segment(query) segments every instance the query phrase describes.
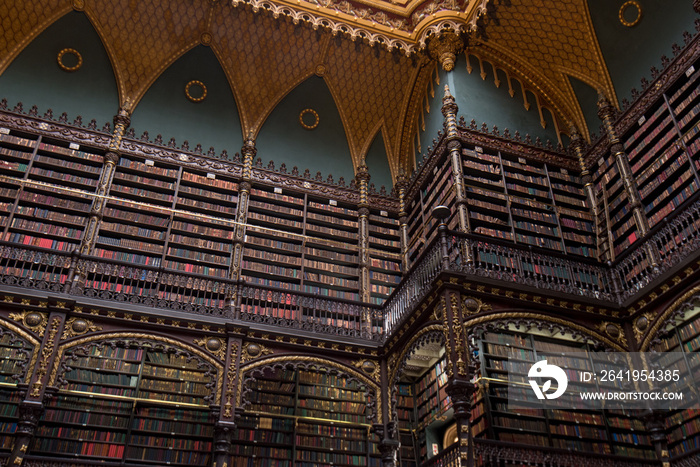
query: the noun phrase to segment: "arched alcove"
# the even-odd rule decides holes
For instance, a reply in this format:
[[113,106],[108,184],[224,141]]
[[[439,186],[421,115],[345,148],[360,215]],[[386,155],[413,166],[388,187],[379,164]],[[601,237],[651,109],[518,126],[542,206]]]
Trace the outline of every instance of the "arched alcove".
[[393,181],[387,155],[383,132],[380,130],[373,140],[365,157],[365,162],[371,176],[371,183],[374,183],[378,190],[383,184],[389,192],[393,185]]
[[[100,126],[105,122],[111,122],[119,107],[118,93],[112,65],[100,38],[84,13],[71,12],[51,25],[26,47],[0,76],[0,98],[6,98],[11,106],[21,101],[26,109],[33,105],[38,105],[40,115],[50,108],[56,116],[66,112],[71,120],[80,114],[84,120],[96,119]],[[59,54],[63,67],[59,66]],[[67,49],[74,49],[78,55]]]
[[297,165],[301,172],[308,167],[314,173],[320,170],[324,179],[331,173],[336,180],[343,176],[348,181],[354,178],[354,169],[345,131],[335,101],[324,79],[316,76],[312,76],[300,84],[283,98],[267,118],[256,139],[258,155],[265,162],[273,160],[278,167],[283,162],[290,168]]
[[223,149],[232,155],[242,147],[243,138],[237,105],[223,69],[211,49],[204,46],[198,46],[177,59],[152,85],[133,111],[131,125],[135,130],[137,136],[147,130],[152,140],[159,133],[165,141],[175,137],[178,146],[187,140],[191,149],[197,144],[203,144],[205,152],[212,145],[219,154]]

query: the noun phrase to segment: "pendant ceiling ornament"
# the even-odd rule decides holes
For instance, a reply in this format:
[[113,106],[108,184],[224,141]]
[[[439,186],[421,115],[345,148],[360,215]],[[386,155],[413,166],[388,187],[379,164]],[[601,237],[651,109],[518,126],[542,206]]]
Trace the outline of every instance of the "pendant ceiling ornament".
[[319,27],[330,30],[333,35],[340,33],[347,35],[352,40],[365,40],[371,45],[379,44],[390,50],[400,50],[408,56],[425,48],[430,37],[447,30],[460,34],[475,34],[483,37],[485,24],[495,15],[495,4],[489,0],[358,0],[354,1],[344,0],[230,0],[233,6],[250,5],[254,12],[265,10],[270,12],[275,19],[282,15],[290,17],[295,25],[306,21],[315,31]]

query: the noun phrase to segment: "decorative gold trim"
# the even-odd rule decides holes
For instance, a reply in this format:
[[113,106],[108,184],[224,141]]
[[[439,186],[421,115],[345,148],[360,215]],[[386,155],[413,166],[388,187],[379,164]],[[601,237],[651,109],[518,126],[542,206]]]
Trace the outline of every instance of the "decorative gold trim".
[[[241,356],[241,366],[249,361],[269,355],[273,353],[270,349],[261,344],[253,343],[245,343],[243,346]],[[255,351],[251,346],[258,346],[260,350]]]
[[[48,365],[51,360],[51,356],[54,350],[55,342],[55,338],[61,323],[61,319],[57,316],[52,319],[47,340],[41,352],[41,357],[42,357],[39,368],[36,373],[36,379],[32,387],[30,397],[35,398],[39,398],[41,389],[43,386],[42,380],[46,374]],[[55,363],[58,361],[54,361],[54,371],[59,366]]]
[[[296,362],[303,362],[314,363],[335,368],[345,372],[360,380],[373,389],[375,393],[377,412],[377,423],[383,423],[382,410],[382,402],[380,386],[371,380],[365,375],[351,367],[329,360],[325,360],[320,358],[307,356],[288,356],[282,356],[270,357],[250,364],[244,367],[241,363],[240,372],[241,375],[260,366],[266,365],[279,362],[287,363]],[[242,388],[243,378],[238,377],[238,392],[236,395],[237,406],[241,405]]]
[[[40,336],[43,336],[48,322],[48,317],[46,314],[28,310],[23,310],[22,312],[14,313],[10,313],[9,317],[14,320],[20,322],[25,327]],[[41,318],[40,323],[33,325],[28,324],[26,318],[28,314],[38,314]]]
[[[390,373],[388,381],[389,390],[392,391],[394,382],[397,376],[398,371],[398,367],[405,358],[407,354],[410,350],[414,343],[428,333],[437,331],[441,333],[446,341],[447,339],[444,333],[443,324],[434,324],[425,327],[416,332],[412,338],[404,345],[402,350],[398,357],[393,360],[395,364],[391,364],[392,360],[390,356],[390,362],[389,369]],[[390,406],[390,411],[394,408]],[[390,396],[388,400],[392,400]]]
[[[318,127],[320,120],[318,113],[314,109],[306,108],[300,112],[299,117],[299,122],[302,127],[307,130],[312,130]],[[310,125],[304,123],[303,119],[304,115],[310,113],[315,117],[315,122]]]
[[[381,384],[380,370],[380,366],[377,362],[370,360],[364,359],[360,359],[362,360],[353,361],[352,365],[374,380],[377,384]],[[374,369],[370,372],[366,371],[363,367],[367,363],[374,364]]]
[[[214,366],[218,372],[215,399],[216,404],[221,403],[221,393],[223,385],[223,378],[220,377],[223,372],[223,365],[200,349],[189,344],[169,338],[152,334],[125,332],[114,332],[105,334],[93,335],[69,342],[59,346],[55,362],[60,363],[65,351],[74,347],[96,341],[100,341],[119,338],[130,339],[144,339],[162,342],[171,345],[185,349],[195,354]],[[48,386],[54,386],[59,365],[55,364],[48,381]]]
[[25,377],[25,383],[28,383],[32,375],[33,369],[38,357],[38,351],[41,344],[41,341],[24,330],[13,324],[7,321],[0,320],[0,326],[4,327],[10,330],[30,342],[33,346],[32,354],[27,369],[27,373]]
[[[186,84],[185,89],[185,94],[188,100],[194,103],[198,103],[203,101],[207,96],[207,92],[208,94],[207,88],[203,82],[198,80],[191,80]],[[203,92],[201,96],[196,98],[190,94],[190,89],[193,85],[197,85],[201,87]]]
[[[94,325],[92,321],[79,317],[72,317],[66,321],[64,327],[64,331],[61,337],[61,340],[65,340],[68,339],[91,332],[101,331],[102,327]],[[74,324],[78,328],[77,331],[74,327]],[[84,328],[80,330],[82,326]]]
[[520,319],[533,319],[563,325],[596,339],[599,340],[617,351],[623,352],[628,350],[620,345],[603,335],[588,328],[572,322],[561,319],[535,313],[519,312],[510,312],[506,313],[498,313],[466,320],[464,324],[470,327],[491,321],[504,320],[511,322],[516,322]]
[[[632,27],[636,25],[640,22],[643,15],[642,8],[639,2],[632,0],[628,0],[620,7],[618,15],[620,23],[627,27]],[[632,22],[625,20],[624,15],[626,11],[630,7],[636,7],[638,12],[637,16]]]
[[648,350],[652,339],[658,332],[661,326],[665,321],[665,319],[673,313],[686,302],[695,295],[700,295],[700,286],[696,286],[676,300],[658,317],[649,330],[640,346],[640,352],[644,352]]
[[[71,48],[64,48],[58,52],[57,59],[58,66],[64,71],[69,72],[74,72],[80,69],[83,63],[83,59],[81,54],[75,49]],[[61,61],[66,54],[70,54],[75,55],[78,61],[77,64],[71,67],[66,65]]]
[[[225,361],[226,357],[226,342],[222,338],[208,337],[204,337],[200,339],[194,339],[193,342],[197,345],[204,348],[209,352],[218,357],[221,361]],[[218,348],[210,349],[209,344],[214,342],[215,340],[218,344]]]
[[231,362],[227,374],[227,386],[225,394],[224,415],[225,418],[231,418],[233,414],[232,409],[233,409],[232,400],[235,395],[235,390],[234,383],[236,363],[236,355],[238,351],[238,343],[232,343],[231,352]]
[[[601,333],[604,334],[620,343],[624,348],[629,348],[627,340],[625,336],[624,330],[620,324],[604,321],[599,324],[598,328]],[[617,336],[614,335],[617,334]]]

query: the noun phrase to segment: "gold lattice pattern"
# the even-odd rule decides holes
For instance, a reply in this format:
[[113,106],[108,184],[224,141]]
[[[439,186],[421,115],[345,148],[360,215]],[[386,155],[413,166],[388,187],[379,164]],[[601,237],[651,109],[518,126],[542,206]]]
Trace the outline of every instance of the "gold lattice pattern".
[[148,88],[172,62],[193,46],[198,43],[200,35],[206,28],[206,19],[209,9],[189,0],[176,0],[155,2],[149,1],[116,2],[112,0],[91,0],[86,3],[85,10],[106,45],[107,51],[117,71],[120,100],[122,104],[128,100],[135,104],[143,96]]
[[0,72],[1,74],[29,41],[35,37],[58,18],[71,9],[70,2],[58,0],[8,0],[0,2]]
[[244,134],[251,131],[257,133],[272,108],[292,89],[311,74],[320,61],[323,48],[329,38],[328,34],[320,34],[308,27],[296,26],[286,19],[275,19],[265,15],[257,15],[243,8],[236,9],[220,1],[213,16],[211,28],[213,39],[212,44],[233,87],[240,113]]
[[[377,126],[383,121],[386,131],[383,136],[390,147],[389,160],[394,161],[394,153],[400,142],[401,116],[403,111],[415,77],[416,69],[412,68],[409,59],[399,55],[393,55],[382,49],[371,49],[364,45],[358,46],[366,49],[359,53],[355,52],[356,45],[351,41],[333,42],[329,51],[327,60],[331,90],[336,96],[342,117],[347,119],[346,123],[351,150],[354,158],[359,157],[362,149],[368,147],[376,133]],[[359,161],[355,159],[356,166]]]
[[499,9],[499,24],[490,23],[488,31],[489,39],[487,47],[499,52],[518,68],[526,71],[548,99],[560,103],[563,113],[579,121],[582,116],[566,75],[571,75],[595,88],[604,90],[612,101],[616,101],[612,84],[595,36],[585,0],[578,0],[570,2],[558,2],[555,9],[545,0],[513,0],[508,7]]

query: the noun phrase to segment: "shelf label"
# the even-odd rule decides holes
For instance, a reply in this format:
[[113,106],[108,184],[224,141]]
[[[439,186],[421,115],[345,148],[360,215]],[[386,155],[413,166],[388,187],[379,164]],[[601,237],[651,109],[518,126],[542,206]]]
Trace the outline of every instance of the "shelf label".
[[337,206],[337,202],[338,201],[330,199],[332,200],[329,200],[329,205],[333,206]]
[[438,167],[436,167],[438,166],[434,167],[433,172],[435,174],[437,174],[438,170]]
[[217,176],[213,173],[207,173],[206,177],[209,179],[215,179],[216,177]]
[[563,174],[567,174],[568,176],[568,170],[563,168],[562,167],[561,172]]
[[686,75],[686,77],[690,77],[694,72],[695,70],[694,66],[691,65],[685,73]]
[[522,158],[523,157],[518,157],[518,162],[522,164],[527,164],[527,163],[526,159]]
[[149,159],[146,159],[145,161],[145,165],[148,166],[154,166],[154,161]]
[[384,217],[387,217],[388,216],[388,212],[386,211],[380,211],[380,215]]
[[69,146],[69,148],[75,150],[79,150],[80,147],[79,144],[75,143],[70,143]]
[[475,146],[474,150],[479,153],[483,153],[483,148],[479,146]]
[[11,131],[7,128],[0,128],[0,134],[9,134],[10,132]]
[[646,117],[645,116],[641,116],[638,121],[638,125],[640,125],[640,126],[646,121]]
[[282,194],[282,189],[279,187],[274,187],[274,193],[278,194]]
[[601,157],[598,162],[600,166],[604,165],[605,161],[604,157]]

